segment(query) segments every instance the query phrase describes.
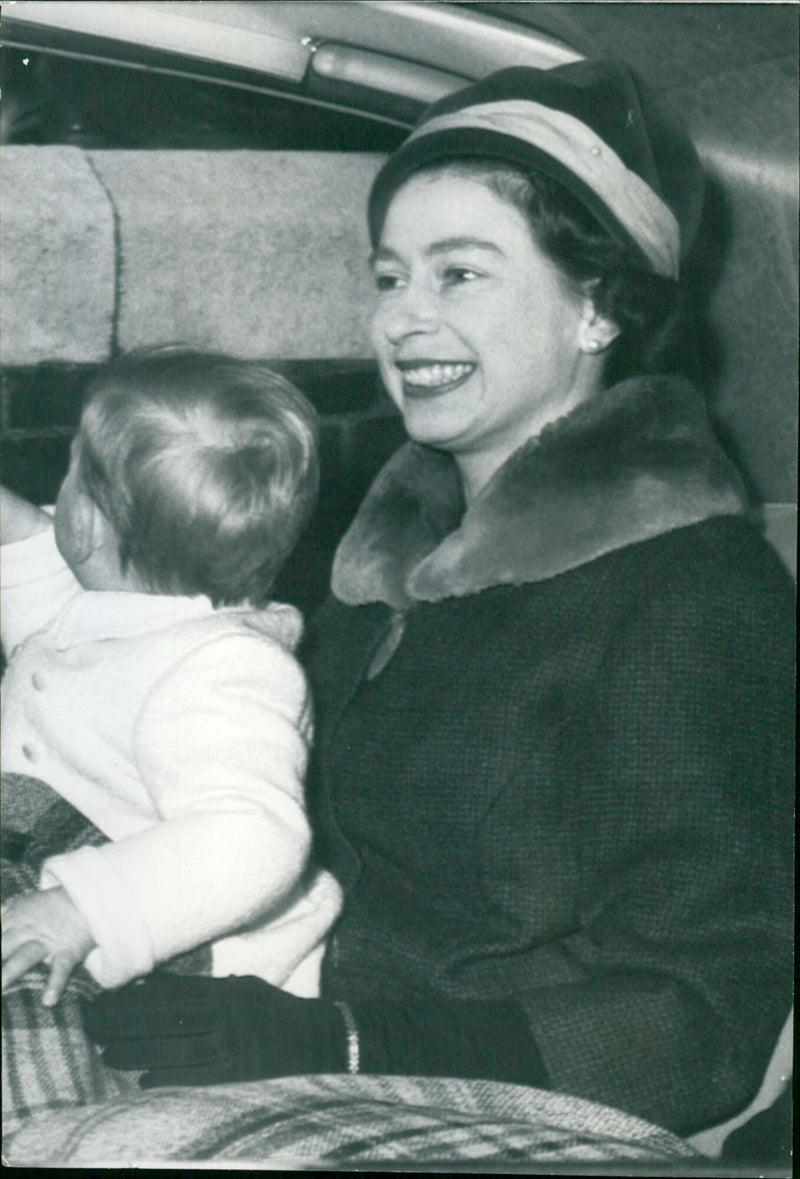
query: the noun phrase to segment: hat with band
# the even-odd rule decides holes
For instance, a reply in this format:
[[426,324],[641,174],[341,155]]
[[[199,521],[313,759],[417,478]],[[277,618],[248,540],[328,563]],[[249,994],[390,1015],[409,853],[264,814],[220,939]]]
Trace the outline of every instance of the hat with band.
[[697,154],[686,132],[660,108],[640,78],[623,62],[584,60],[547,70],[525,67],[504,69],[441,99],[430,108],[405,143],[388,159],[373,183],[368,210],[371,239],[376,245],[391,198],[412,173],[426,166],[455,159],[480,158],[513,164],[525,171],[539,172],[560,183],[591,212],[613,239],[638,250],[645,263],[660,276],[677,279],[680,261],[694,242],[702,213],[703,177]]

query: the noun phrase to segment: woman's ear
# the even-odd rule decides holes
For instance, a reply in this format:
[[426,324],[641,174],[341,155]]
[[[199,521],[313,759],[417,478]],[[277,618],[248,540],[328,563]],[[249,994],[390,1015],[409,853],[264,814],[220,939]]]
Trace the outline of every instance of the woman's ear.
[[599,354],[605,351],[620,334],[620,328],[613,320],[597,310],[591,293],[587,291],[583,298],[582,312],[578,334],[578,346],[581,351],[590,354]]

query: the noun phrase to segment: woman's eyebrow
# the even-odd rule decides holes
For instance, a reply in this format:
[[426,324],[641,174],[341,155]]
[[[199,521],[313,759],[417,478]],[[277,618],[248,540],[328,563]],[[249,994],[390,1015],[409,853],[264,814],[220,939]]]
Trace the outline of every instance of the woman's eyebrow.
[[475,248],[491,252],[497,255],[503,255],[503,251],[494,242],[470,236],[455,236],[450,238],[442,239],[433,243],[424,252],[429,255],[434,255],[447,252],[454,249]]
[[394,251],[384,246],[380,246],[369,254],[368,263],[372,268],[377,262],[384,261],[391,261],[400,262],[399,255]]
[[[505,256],[503,251],[494,242],[470,236],[454,236],[431,243],[424,251],[426,256],[434,256],[445,253],[455,249],[471,248],[484,250],[500,256]],[[400,254],[388,247],[380,246],[369,255],[369,265],[374,266],[376,262],[385,261],[400,261]]]

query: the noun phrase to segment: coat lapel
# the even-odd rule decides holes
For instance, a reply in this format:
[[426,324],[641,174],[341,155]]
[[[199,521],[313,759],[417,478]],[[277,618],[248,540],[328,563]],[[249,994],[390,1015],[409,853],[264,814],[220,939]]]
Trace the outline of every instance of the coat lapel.
[[336,552],[331,589],[341,601],[353,605],[380,600],[401,611],[416,601],[433,601],[475,593],[492,586],[539,581],[574,568],[611,551],[714,516],[743,512],[746,500],[740,478],[715,440],[703,403],[689,384],[670,376],[630,380],[607,390],[548,427],[511,456],[465,513],[459,475],[450,455],[411,442],[402,447],[381,472]]

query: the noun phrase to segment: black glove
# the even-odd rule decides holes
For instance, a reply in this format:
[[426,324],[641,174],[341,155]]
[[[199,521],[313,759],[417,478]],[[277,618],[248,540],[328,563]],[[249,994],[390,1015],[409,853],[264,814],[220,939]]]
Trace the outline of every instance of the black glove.
[[112,1068],[147,1071],[140,1081],[142,1089],[163,1085],[199,1085],[251,1080],[290,1074],[344,1072],[347,1066],[347,1036],[342,1011],[330,1002],[297,998],[253,977],[214,978],[155,972],[145,980],[99,995],[83,1005],[85,1027],[89,1038],[104,1047],[103,1061]]
[[[104,1060],[112,1068],[146,1071],[140,1086],[212,1084],[297,1074],[345,1072],[353,1058],[342,1006],[330,1001],[299,999],[253,977],[208,978],[156,972],[146,980],[99,996],[84,1005],[84,1022],[89,1038],[105,1047]],[[522,1012],[511,1002],[451,1001],[432,998],[401,1003],[362,999],[347,1006],[351,1037],[356,1034],[361,1071],[369,1073],[473,1077],[548,1087],[550,1079]]]

